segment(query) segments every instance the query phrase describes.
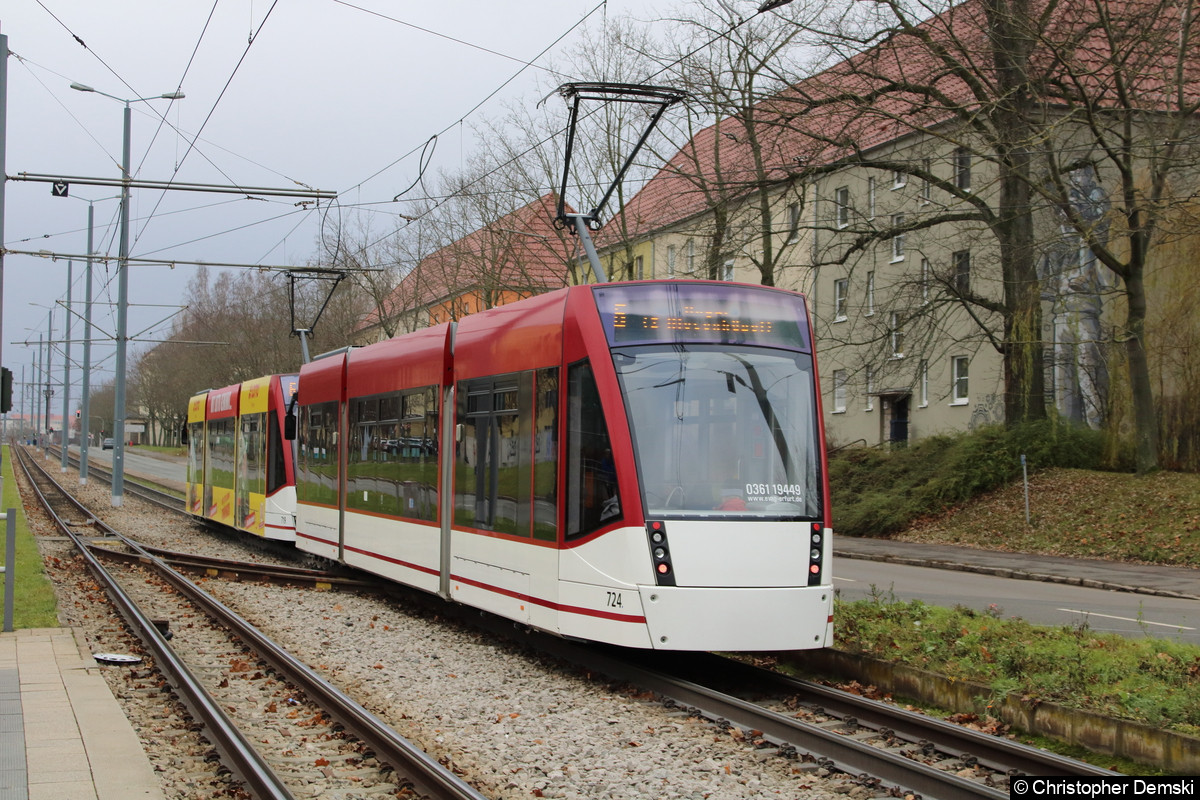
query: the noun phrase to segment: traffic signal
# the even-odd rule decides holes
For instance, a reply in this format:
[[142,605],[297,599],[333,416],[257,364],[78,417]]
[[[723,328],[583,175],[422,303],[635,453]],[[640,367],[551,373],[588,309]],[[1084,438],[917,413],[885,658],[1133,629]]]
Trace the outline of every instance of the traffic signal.
[[13,372],[7,368],[0,368],[2,371],[2,380],[0,380],[0,413],[8,413],[12,407],[13,381]]

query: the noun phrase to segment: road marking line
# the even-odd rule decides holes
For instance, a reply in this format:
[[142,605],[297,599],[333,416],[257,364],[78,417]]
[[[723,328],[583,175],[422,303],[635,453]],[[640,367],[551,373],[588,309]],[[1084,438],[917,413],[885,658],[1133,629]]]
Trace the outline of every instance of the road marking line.
[[1181,630],[1194,631],[1198,628],[1174,624],[1155,622],[1141,619],[1110,615],[1077,609],[1060,608],[1056,610],[1065,612],[1082,614],[1086,615],[1131,622],[1148,625],[1153,625]]

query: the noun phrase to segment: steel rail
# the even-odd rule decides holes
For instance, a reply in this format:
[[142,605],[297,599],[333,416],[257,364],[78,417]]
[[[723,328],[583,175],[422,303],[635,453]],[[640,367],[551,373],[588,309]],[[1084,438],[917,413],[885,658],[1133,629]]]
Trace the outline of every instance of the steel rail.
[[951,755],[969,753],[982,766],[1001,771],[1013,770],[1028,775],[1113,776],[1115,772],[1018,742],[984,733],[873,700],[713,654],[693,654],[688,659],[668,658],[671,672],[704,677],[704,682],[711,684],[713,676],[726,675],[737,685],[759,688],[774,685],[781,691],[817,705],[823,710],[843,719],[852,718],[859,725],[876,731],[887,729],[911,741],[929,741],[941,752]]
[[630,682],[699,711],[707,717],[726,720],[743,728],[760,731],[765,738],[777,744],[787,744],[825,760],[829,765],[854,777],[869,777],[934,800],[1007,800],[1009,793],[961,777],[763,708],[747,701],[671,675],[639,665],[615,651],[581,647],[571,643],[550,641],[544,646],[576,663],[584,664],[615,679]]
[[[155,625],[138,607],[60,515],[55,512],[49,500],[33,478],[31,466],[39,471],[44,478],[58,488],[57,482],[24,452],[24,448],[17,448],[18,458],[37,497],[58,528],[70,537],[85,559],[92,573],[106,589],[111,600],[132,630],[154,655],[158,666],[168,676],[182,701],[196,719],[204,726],[203,735],[218,751],[226,764],[259,800],[295,800],[294,796],[241,733],[170,646],[164,636]],[[74,507],[86,513],[86,509],[63,491]]]
[[[337,587],[341,589],[379,589],[379,584],[374,581],[336,576],[317,570],[310,570],[249,562],[236,562],[232,560],[182,554],[176,554],[145,546],[125,552],[98,545],[88,545],[91,550],[104,558],[132,563],[147,563],[146,553],[159,559],[173,569],[208,577],[217,577],[228,580],[249,580],[307,586],[322,589]],[[128,541],[119,534],[113,534],[124,544]]]

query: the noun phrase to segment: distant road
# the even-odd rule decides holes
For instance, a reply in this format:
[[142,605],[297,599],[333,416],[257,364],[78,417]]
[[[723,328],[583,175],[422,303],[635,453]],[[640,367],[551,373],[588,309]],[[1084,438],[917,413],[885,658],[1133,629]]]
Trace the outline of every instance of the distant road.
[[840,558],[834,562],[834,586],[843,599],[852,600],[870,597],[873,592],[903,600],[919,599],[931,605],[947,607],[962,606],[1007,617],[1019,617],[1038,625],[1077,625],[1085,622],[1095,632],[1110,632],[1132,637],[1150,636],[1200,644],[1200,604],[1193,600],[1081,587],[1067,584],[1015,579],[989,575],[858,559]]
[[[186,463],[183,459],[139,451],[137,447],[126,447],[124,451],[124,470],[127,475],[136,475],[180,491],[185,490],[186,476]],[[88,446],[90,462],[102,465],[106,469],[112,469],[113,450],[104,450],[98,446]],[[78,457],[78,448],[72,445],[71,452]],[[58,459],[52,455],[52,460]]]

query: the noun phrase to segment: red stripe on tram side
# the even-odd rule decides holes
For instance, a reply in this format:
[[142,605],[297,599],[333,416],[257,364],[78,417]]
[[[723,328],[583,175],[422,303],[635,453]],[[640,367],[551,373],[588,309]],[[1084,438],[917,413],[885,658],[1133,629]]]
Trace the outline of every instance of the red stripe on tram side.
[[557,611],[629,623],[645,624],[646,620],[644,616],[622,614],[574,606],[570,606],[537,598],[527,594],[505,589],[455,575],[451,575],[452,580],[491,592],[527,602]]
[[423,573],[436,576],[440,574],[438,570],[410,562],[372,552],[367,550],[346,545],[345,550],[367,556],[388,563],[400,566]]

